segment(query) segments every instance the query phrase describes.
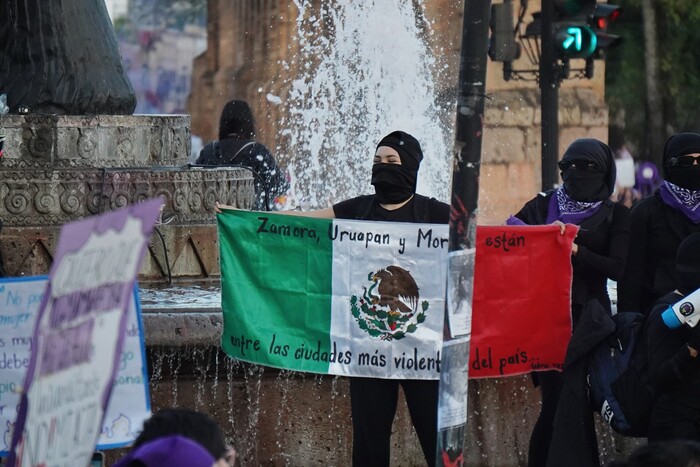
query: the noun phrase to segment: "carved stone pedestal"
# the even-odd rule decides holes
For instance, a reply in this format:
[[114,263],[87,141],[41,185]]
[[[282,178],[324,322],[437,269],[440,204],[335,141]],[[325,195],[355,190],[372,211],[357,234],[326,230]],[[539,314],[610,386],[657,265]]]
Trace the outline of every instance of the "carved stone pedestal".
[[217,238],[213,207],[216,200],[244,208],[251,208],[254,195],[253,181],[248,171],[237,169],[212,169],[190,168],[186,165],[190,146],[189,116],[36,116],[0,115],[0,125],[7,135],[4,156],[0,161],[0,217],[4,225],[0,242],[8,275],[34,275],[48,272],[60,228],[65,223],[155,197],[163,198],[165,205],[160,225],[151,242],[149,253],[140,272],[141,281],[183,277],[198,279],[219,275]]

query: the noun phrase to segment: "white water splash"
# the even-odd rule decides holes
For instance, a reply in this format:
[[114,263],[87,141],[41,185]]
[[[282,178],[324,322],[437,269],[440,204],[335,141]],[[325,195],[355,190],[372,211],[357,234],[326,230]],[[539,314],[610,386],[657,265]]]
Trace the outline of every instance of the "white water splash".
[[289,170],[295,174],[293,190],[300,205],[313,208],[324,207],[350,197],[374,192],[370,183],[372,159],[377,141],[393,130],[403,130],[413,135],[421,142],[425,156],[419,173],[418,192],[446,201],[449,197],[451,170],[452,114],[439,105],[433,78],[439,75],[425,37],[430,30],[421,8],[415,11],[411,1],[379,0],[356,2],[336,2],[332,5],[314,6],[305,0],[294,0],[299,12],[296,23],[301,53],[291,62],[281,66],[302,69],[302,75],[291,83],[285,127],[293,155]]

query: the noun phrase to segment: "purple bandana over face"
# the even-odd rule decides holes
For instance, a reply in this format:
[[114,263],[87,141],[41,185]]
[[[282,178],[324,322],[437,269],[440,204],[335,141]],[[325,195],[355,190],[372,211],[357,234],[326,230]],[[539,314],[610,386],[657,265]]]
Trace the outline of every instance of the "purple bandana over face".
[[685,215],[689,220],[695,224],[700,223],[700,190],[690,190],[676,185],[665,180],[659,190],[663,202],[669,206],[676,209]]
[[551,198],[549,203],[548,212],[546,223],[550,224],[555,221],[558,220],[566,224],[574,224],[578,225],[586,219],[597,213],[602,204],[602,201],[590,202],[585,202],[577,201],[569,197],[562,185],[561,186],[556,189],[555,193]]

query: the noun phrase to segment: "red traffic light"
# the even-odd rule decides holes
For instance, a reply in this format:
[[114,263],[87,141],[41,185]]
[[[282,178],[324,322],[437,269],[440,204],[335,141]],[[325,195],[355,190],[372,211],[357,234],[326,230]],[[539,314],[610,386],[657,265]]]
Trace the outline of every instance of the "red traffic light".
[[606,30],[610,23],[616,21],[622,13],[622,8],[616,5],[606,4],[597,4],[593,13],[589,19],[589,25],[600,30]]

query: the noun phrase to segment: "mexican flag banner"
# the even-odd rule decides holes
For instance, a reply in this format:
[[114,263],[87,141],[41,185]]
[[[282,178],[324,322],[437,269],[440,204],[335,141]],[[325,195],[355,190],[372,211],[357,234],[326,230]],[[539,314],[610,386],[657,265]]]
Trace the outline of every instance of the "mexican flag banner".
[[[448,225],[441,225],[320,219],[261,212],[227,210],[218,216],[224,324],[222,346],[227,355],[243,361],[290,370],[339,375],[415,379],[439,379],[445,298],[463,306],[472,297],[473,308],[451,306],[450,327],[472,318],[469,377],[498,377],[561,368],[571,332],[570,299],[571,273],[571,247],[577,228],[568,228],[563,236],[557,226],[510,226],[478,227],[476,255],[448,256]],[[448,262],[461,261],[476,257],[473,288],[469,278],[448,277]]]
[[224,333],[221,344],[227,354],[238,359],[278,368],[327,374],[366,376],[385,378],[438,379],[443,324],[448,225],[434,225],[321,219],[249,211],[225,211],[218,216],[222,279],[222,307],[224,311]]

